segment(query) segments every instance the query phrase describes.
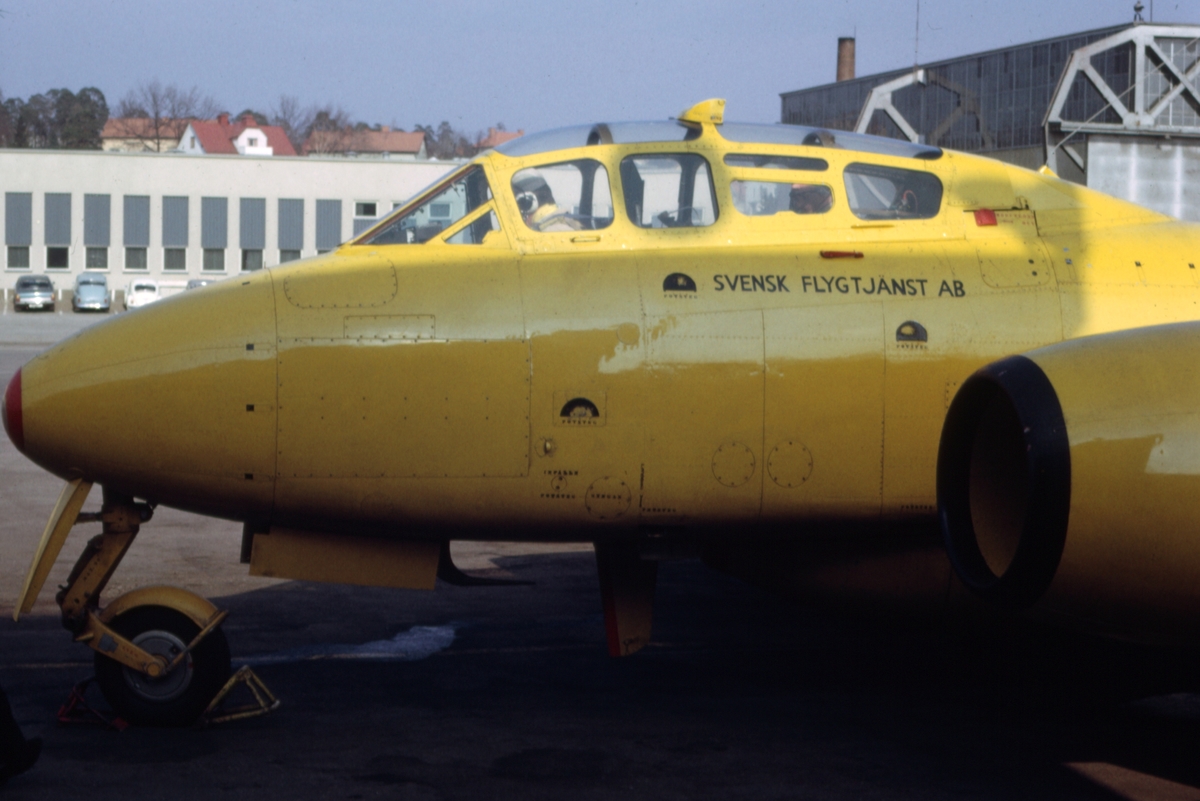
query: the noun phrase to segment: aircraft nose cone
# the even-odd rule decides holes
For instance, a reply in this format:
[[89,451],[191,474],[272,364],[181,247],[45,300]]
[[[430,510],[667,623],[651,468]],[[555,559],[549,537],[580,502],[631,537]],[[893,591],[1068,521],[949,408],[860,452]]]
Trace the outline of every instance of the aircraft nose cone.
[[4,422],[10,438],[25,457],[63,479],[79,477],[121,493],[193,511],[238,519],[261,516],[273,499],[276,379],[274,290],[272,276],[265,272],[196,292],[182,293],[96,324],[64,340],[27,363],[6,392]]
[[19,368],[10,381],[0,404],[0,418],[2,418],[5,431],[12,442],[19,451],[24,451],[24,440],[21,389],[21,372]]

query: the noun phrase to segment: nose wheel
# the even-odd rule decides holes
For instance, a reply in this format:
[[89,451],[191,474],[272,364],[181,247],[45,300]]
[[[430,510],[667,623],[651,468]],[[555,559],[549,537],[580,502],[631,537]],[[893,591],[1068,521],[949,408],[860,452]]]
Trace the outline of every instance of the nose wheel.
[[101,609],[100,596],[143,523],[152,517],[152,506],[106,491],[100,513],[82,513],[81,508],[92,485],[79,479],[67,484],[43,534],[14,615],[30,611],[73,525],[83,522],[102,522],[102,533],[91,539],[56,597],[65,627],[95,652],[96,680],[113,710],[128,722],[157,726],[182,726],[196,722],[218,694],[226,692],[231,670],[228,643],[220,626],[228,614],[188,590],[165,586],[141,588],[122,595]]
[[[227,680],[231,672],[229,647],[223,631],[217,628],[191,650],[174,670],[161,676],[153,677],[122,664],[97,651],[94,658],[97,681],[106,700],[121,717],[134,724],[156,726],[184,726],[195,722]],[[201,630],[191,619],[176,610],[161,606],[146,606],[133,609],[111,621],[110,627],[140,648],[170,664],[183,652]]]

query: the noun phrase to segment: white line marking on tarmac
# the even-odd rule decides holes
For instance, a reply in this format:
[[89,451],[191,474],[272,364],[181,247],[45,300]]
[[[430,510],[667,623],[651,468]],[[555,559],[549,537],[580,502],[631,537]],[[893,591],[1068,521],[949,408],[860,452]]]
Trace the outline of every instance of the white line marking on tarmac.
[[286,650],[275,653],[236,659],[240,663],[258,666],[327,659],[371,660],[388,661],[415,661],[424,659],[450,646],[456,637],[456,624],[439,626],[415,626],[389,640],[382,640],[359,644],[315,644]]

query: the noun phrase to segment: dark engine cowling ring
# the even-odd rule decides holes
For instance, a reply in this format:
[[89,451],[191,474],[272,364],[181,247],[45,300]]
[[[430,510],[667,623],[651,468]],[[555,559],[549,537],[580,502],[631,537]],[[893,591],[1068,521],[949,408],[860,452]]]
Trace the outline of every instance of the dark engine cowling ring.
[[1031,606],[1049,589],[1062,556],[1067,532],[1071,492],[1070,446],[1060,402],[1051,382],[1035,361],[1016,355],[983,367],[967,380],[955,396],[943,426],[937,464],[937,493],[939,516],[945,545],[958,578],[975,594],[1003,608],[1018,610]]

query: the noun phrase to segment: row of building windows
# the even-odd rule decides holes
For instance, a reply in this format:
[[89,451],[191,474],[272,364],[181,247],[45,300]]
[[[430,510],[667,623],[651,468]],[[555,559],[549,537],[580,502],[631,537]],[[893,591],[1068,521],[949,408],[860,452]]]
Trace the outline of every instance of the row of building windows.
[[[149,270],[148,247],[125,247],[124,252],[124,269],[130,271],[145,271]],[[184,272],[188,270],[186,248],[163,248],[163,270],[167,272]],[[17,271],[31,268],[31,247],[8,245],[6,267]],[[225,272],[227,252],[224,248],[204,248],[202,258],[202,270],[206,272]],[[51,246],[46,248],[46,266],[48,270],[69,270],[69,248],[64,246]],[[89,270],[105,270],[109,268],[109,248],[87,247],[84,267]],[[262,269],[264,265],[264,249],[241,249],[240,269],[245,272]],[[301,251],[297,249],[279,249],[279,263],[301,259]]]
[[[108,269],[112,245],[112,195],[87,194],[83,196],[83,239],[86,269]],[[159,197],[164,271],[187,271],[187,249],[191,243],[189,220],[192,199],[186,196]],[[10,269],[29,269],[33,238],[33,192],[9,192],[5,194],[5,222],[6,266]],[[45,193],[43,203],[43,229],[47,269],[68,269],[72,232],[72,195],[68,193]],[[200,197],[200,245],[203,252],[201,269],[208,272],[225,271],[229,218],[229,199],[224,197]],[[151,228],[151,197],[146,195],[123,195],[124,269],[147,270]],[[240,267],[244,272],[263,268],[266,242],[266,198],[238,198]],[[277,244],[280,263],[298,259],[304,246],[304,199],[277,199]],[[335,249],[342,242],[342,200],[315,200],[315,244],[318,253]],[[355,234],[375,223],[376,203],[355,203]]]

